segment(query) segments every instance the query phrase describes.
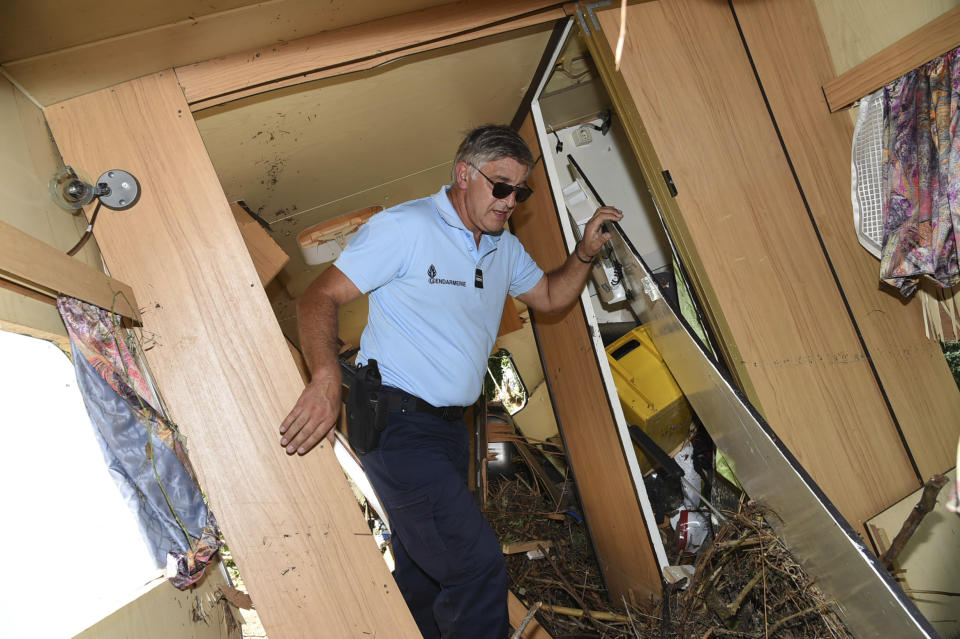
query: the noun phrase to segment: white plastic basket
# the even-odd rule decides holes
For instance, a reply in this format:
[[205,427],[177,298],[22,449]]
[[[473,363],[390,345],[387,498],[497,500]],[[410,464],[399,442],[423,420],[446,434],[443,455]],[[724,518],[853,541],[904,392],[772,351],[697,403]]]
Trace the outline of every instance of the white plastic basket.
[[880,260],[883,240],[883,217],[882,168],[883,105],[882,100],[883,88],[862,99],[852,147],[852,185],[851,192],[854,221],[859,241],[863,247]]

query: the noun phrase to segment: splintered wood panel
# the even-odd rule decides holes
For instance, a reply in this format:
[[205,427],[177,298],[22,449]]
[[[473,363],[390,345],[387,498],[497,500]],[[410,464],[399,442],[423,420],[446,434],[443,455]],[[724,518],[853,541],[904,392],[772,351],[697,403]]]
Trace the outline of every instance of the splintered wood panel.
[[[920,299],[906,303],[893,288],[879,285],[879,262],[859,245],[854,228],[850,195],[850,155],[853,127],[847,114],[828,114],[819,87],[833,75],[833,66],[812,0],[789,2],[734,0],[736,13],[802,188],[854,316],[923,479],[954,465],[953,447],[960,434],[960,393],[937,341],[925,339]],[[782,72],[785,65],[792,70],[787,74]]]
[[303,457],[288,457],[279,446],[278,425],[304,388],[173,72],[168,70],[46,108],[47,118],[65,160],[94,174],[120,166],[136,175],[142,186],[141,200],[134,208],[120,213],[102,212],[96,228],[97,241],[112,274],[130,284],[144,308],[144,334],[153,339],[147,357],[172,416],[188,440],[191,459],[270,638],[317,637],[319,629],[328,637],[420,637],[329,446],[324,446]]
[[[617,600],[633,591],[643,596],[660,597],[660,575],[643,514],[623,451],[582,308],[579,302],[560,317],[534,313],[533,320],[544,366],[564,442],[600,565],[613,598]],[[528,181],[535,195],[512,216],[514,232],[541,267],[547,272],[561,265],[568,255],[543,164],[538,162]],[[529,114],[519,133],[535,151],[539,148],[532,119]]]
[[[677,187],[676,208],[683,222],[667,219],[671,228],[685,229],[682,245],[695,252],[717,300],[712,311],[722,316],[729,332],[720,337],[735,344],[742,361],[729,363],[748,379],[756,402],[770,424],[846,518],[862,530],[863,521],[918,485],[916,479],[824,258],[769,117],[728,5],[707,0],[675,0],[629,5],[621,74],[663,167],[669,170]],[[619,29],[619,11],[597,13],[610,48],[614,47]]]

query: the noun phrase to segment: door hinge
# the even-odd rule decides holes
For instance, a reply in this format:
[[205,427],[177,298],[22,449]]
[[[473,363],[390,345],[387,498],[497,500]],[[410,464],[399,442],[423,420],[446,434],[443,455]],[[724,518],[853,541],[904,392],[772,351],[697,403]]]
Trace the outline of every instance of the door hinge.
[[594,30],[600,32],[599,24],[594,13],[596,9],[605,7],[612,4],[612,0],[600,0],[600,1],[589,3],[578,3],[577,8],[577,17],[585,37],[590,35],[590,27],[585,18],[584,13],[588,15],[593,25]]

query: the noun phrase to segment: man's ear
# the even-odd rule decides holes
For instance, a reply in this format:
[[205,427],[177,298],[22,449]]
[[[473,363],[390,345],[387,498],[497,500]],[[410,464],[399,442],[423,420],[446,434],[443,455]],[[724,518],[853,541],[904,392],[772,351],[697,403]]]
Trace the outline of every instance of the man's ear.
[[468,163],[460,161],[455,166],[456,186],[461,189],[466,189],[469,176],[470,165]]

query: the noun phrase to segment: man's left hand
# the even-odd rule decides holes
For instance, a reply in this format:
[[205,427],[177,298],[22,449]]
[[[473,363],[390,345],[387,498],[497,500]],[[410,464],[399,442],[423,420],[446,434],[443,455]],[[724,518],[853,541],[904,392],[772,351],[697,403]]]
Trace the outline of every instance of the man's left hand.
[[603,225],[607,222],[620,221],[624,213],[613,207],[605,206],[599,208],[587,223],[584,230],[579,249],[581,256],[586,259],[591,259],[599,253],[606,242],[611,238],[611,234],[603,229]]

